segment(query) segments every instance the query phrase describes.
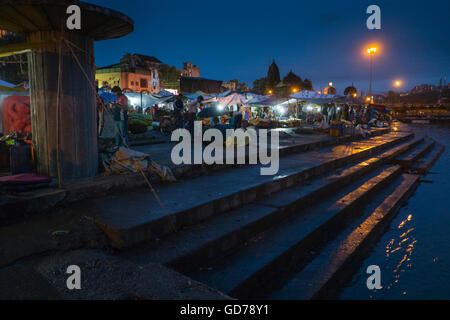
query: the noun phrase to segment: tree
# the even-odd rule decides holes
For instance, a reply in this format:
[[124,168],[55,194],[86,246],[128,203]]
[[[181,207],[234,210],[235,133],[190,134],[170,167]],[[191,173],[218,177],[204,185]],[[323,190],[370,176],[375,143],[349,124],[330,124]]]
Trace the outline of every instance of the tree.
[[164,84],[173,84],[177,82],[180,77],[180,73],[176,68],[175,66],[171,66],[166,64],[161,64],[161,65],[159,69],[159,75],[160,81],[164,82]]
[[308,79],[305,78],[303,82],[303,89],[306,90],[312,91],[313,89],[312,81]]
[[266,89],[274,89],[276,85],[280,82],[280,75],[278,67],[275,62],[276,61],[273,61],[269,68],[266,81]]
[[302,90],[304,86],[303,80],[301,78],[291,71],[283,78],[283,83],[287,85],[288,85],[291,90],[293,89]]
[[259,78],[261,79],[256,79],[253,83],[253,91],[258,94],[265,94],[266,92],[266,78]]
[[356,93],[357,95],[357,91],[355,87],[351,86],[347,87],[344,91],[344,95],[352,95],[352,96]]

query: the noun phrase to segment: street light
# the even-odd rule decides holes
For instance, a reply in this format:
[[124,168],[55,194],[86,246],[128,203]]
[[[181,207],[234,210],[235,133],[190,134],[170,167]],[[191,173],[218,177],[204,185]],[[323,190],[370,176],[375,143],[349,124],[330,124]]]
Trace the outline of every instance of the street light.
[[394,82],[394,86],[396,87],[400,87],[402,84],[403,83],[399,80],[398,80]]
[[269,90],[268,93],[271,94],[272,94],[272,90]]
[[294,88],[292,91],[293,93],[297,93],[298,89]]
[[371,97],[372,93],[372,88],[373,70],[373,57],[376,53],[377,51],[377,47],[372,47],[367,49],[367,53],[369,54],[370,58],[370,81],[369,94]]

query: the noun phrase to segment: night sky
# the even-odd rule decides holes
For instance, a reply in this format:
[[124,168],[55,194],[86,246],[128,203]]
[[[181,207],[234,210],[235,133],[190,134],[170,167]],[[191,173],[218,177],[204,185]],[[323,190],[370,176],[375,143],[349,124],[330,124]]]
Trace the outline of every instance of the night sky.
[[[156,57],[164,63],[181,67],[183,62],[189,61],[199,66],[202,77],[220,80],[238,79],[251,85],[254,79],[266,76],[269,60],[276,59],[282,77],[291,69],[301,77],[311,79],[315,90],[323,88],[331,80],[340,93],[353,82],[358,90],[368,91],[369,81],[369,60],[363,51],[369,44],[378,43],[381,50],[374,60],[374,92],[382,92],[392,89],[394,79],[402,79],[404,84],[402,90],[410,89],[415,85],[426,83],[437,84],[440,78],[447,76],[450,82],[450,0],[406,1],[342,1],[328,0],[312,1],[260,0],[256,1],[234,0],[223,1],[209,0],[202,1],[176,0],[167,1],[129,0],[87,0],[92,3],[118,10],[130,16],[135,22],[135,32],[121,39],[103,41],[96,44],[96,61],[98,66],[116,63],[124,53],[139,53]],[[382,30],[370,30],[366,29],[367,7],[373,3],[381,7]]]

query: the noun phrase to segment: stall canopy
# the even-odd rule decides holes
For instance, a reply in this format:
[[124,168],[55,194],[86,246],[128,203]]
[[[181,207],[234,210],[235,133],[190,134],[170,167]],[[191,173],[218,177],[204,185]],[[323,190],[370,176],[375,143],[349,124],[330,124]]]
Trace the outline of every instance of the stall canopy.
[[359,100],[351,96],[333,95],[318,93],[314,91],[309,91],[306,90],[290,95],[290,97],[301,101],[308,102],[316,104],[327,103],[339,103],[358,104],[362,104]]
[[135,106],[141,106],[141,96],[142,98],[142,106],[143,108],[147,108],[152,106],[156,104],[161,104],[165,103],[174,98],[174,96],[163,97],[159,97],[152,95],[143,94],[137,93],[125,93],[125,95],[128,99],[129,100],[129,104]]
[[248,103],[249,104],[253,104],[265,106],[273,106],[282,104],[287,102],[291,99],[287,98],[280,98],[268,96],[264,96],[263,98],[258,99],[258,98],[250,100]]
[[269,99],[272,96],[257,95],[255,93],[247,103],[250,104],[257,104],[262,101]]
[[234,105],[245,105],[249,102],[248,101],[243,95],[236,93],[234,93],[225,97],[221,97],[217,98],[218,102],[224,106],[225,107],[230,107]]
[[382,105],[374,104],[370,104],[369,107],[372,107],[377,111],[381,113],[388,113],[392,110],[386,106]]
[[12,88],[16,86],[10,83],[0,79],[0,86]]
[[316,103],[327,103],[335,101],[335,100],[340,98],[343,96],[335,95],[331,95],[319,93],[312,91],[304,90],[297,93],[290,95],[290,97],[299,100],[307,102]]
[[205,94],[195,93],[186,93],[184,94],[183,95],[183,96],[191,100],[195,100],[200,96],[202,96],[204,99],[205,100],[211,99],[212,97]]
[[175,95],[171,92],[166,90],[163,90],[159,92],[156,95],[156,96],[161,97],[170,97]]
[[[174,97],[173,95],[164,97],[159,97],[154,95],[146,94],[142,94],[142,107],[145,108],[152,106],[156,104],[161,104],[169,101]],[[128,99],[130,105],[135,106],[141,106],[141,93],[124,93]],[[113,93],[99,89],[99,96],[103,99],[105,103],[116,102],[116,97]]]

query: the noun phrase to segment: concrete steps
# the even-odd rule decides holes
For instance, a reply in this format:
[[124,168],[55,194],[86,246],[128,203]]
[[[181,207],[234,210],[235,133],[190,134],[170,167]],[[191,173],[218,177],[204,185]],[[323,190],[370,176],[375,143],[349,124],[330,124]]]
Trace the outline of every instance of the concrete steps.
[[209,262],[205,269],[187,274],[192,278],[216,288],[236,298],[247,299],[264,298],[281,284],[285,282],[306,263],[310,260],[312,255],[339,233],[344,223],[359,213],[361,206],[393,180],[401,174],[401,166],[390,166],[377,172],[375,176],[365,181],[359,181],[329,197],[329,199],[306,210],[297,211],[293,217],[284,221],[265,233],[253,239],[244,247],[234,253]]
[[412,166],[412,164],[422,157],[426,154],[434,147],[435,143],[434,141],[428,138],[426,138],[426,139],[416,147],[408,152],[394,159],[393,164],[397,164],[402,166],[404,170],[410,170]]
[[181,272],[189,272],[197,269],[204,263],[241,245],[256,235],[268,229],[294,213],[319,201],[323,198],[387,163],[396,155],[406,151],[421,142],[421,139],[414,139],[375,156],[360,163],[347,165],[336,172],[328,173],[317,178],[308,180],[301,184],[273,194],[266,198],[233,210],[167,237],[162,240],[152,241],[125,254],[125,256],[139,263],[158,262],[172,267]]
[[267,298],[277,300],[334,299],[338,297],[339,291],[352,277],[372,247],[380,238],[398,210],[419,184],[419,176],[415,175],[404,174],[394,180],[391,186],[380,192],[371,203],[366,205],[362,210],[361,217],[356,219],[340,233],[338,237],[327,245],[315,256],[313,260],[296,274],[281,288],[271,293]]
[[[251,165],[194,179],[181,183],[159,188],[158,194],[167,209],[167,213],[157,204],[152,194],[147,190],[121,196],[114,195],[98,200],[94,200],[88,205],[98,212],[96,222],[109,237],[113,246],[117,248],[125,248],[145,241],[152,240],[166,236],[186,227],[193,226],[220,214],[239,208],[269,196],[274,193],[288,188],[356,161],[363,159],[411,139],[413,134],[404,132],[393,132],[388,134],[346,144],[287,156],[280,159],[280,170],[278,176],[259,176],[260,165]],[[390,150],[394,156],[400,154],[401,148],[397,150]],[[117,208],[129,207],[127,213]],[[220,185],[215,185],[214,181],[220,182]]]
[[439,144],[435,144],[433,148],[430,150],[428,154],[424,155],[424,156],[413,163],[411,170],[416,173],[423,175],[427,174],[431,168],[439,158],[441,156],[445,149],[445,147]]

